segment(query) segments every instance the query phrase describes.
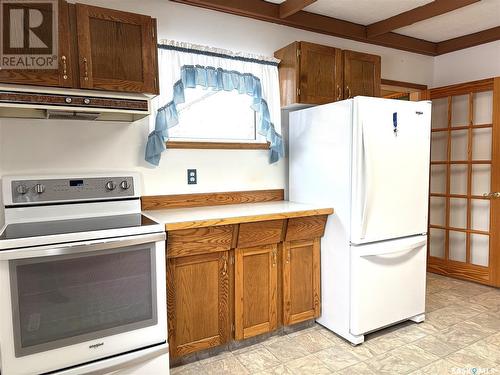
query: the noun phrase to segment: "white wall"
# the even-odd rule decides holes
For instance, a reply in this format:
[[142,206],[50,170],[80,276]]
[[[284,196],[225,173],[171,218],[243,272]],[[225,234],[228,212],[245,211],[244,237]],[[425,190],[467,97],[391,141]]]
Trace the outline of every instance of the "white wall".
[[[0,174],[49,173],[58,173],[112,170],[136,170],[142,172],[144,179],[144,194],[162,194],[281,188],[286,187],[286,160],[273,165],[267,164],[267,151],[178,150],[169,150],[163,157],[160,167],[154,168],[143,161],[145,142],[149,131],[146,119],[132,124],[100,123],[77,121],[63,121],[0,119]],[[303,40],[382,55],[382,78],[407,81],[430,85],[433,78],[433,58],[397,50],[365,44],[231,15],[173,3],[165,0],[94,0],[81,2],[112,8],[147,14],[157,18],[159,39],[166,38],[234,50],[266,55],[272,55],[274,51],[296,40]],[[186,185],[186,168],[198,168],[198,185]]]
[[493,77],[500,76],[500,40],[470,48],[438,56],[434,58],[434,65],[433,82],[432,87],[438,87],[458,83]]

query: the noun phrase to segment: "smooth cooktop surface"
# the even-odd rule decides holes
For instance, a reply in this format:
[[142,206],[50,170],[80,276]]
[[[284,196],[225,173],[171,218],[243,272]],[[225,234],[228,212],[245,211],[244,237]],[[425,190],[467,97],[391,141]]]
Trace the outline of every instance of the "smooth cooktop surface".
[[3,233],[0,234],[0,240],[9,240],[25,238],[75,233],[89,232],[107,230],[133,228],[142,228],[155,225],[158,225],[158,223],[139,213],[135,214],[117,215],[74,219],[33,222],[11,224],[7,225]]

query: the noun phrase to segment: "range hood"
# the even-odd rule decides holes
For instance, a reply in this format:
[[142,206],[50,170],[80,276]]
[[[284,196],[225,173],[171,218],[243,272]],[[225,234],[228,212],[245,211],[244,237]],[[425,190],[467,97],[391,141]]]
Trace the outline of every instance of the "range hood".
[[59,119],[133,122],[150,115],[150,97],[143,94],[115,93],[86,90],[78,90],[16,85],[0,84],[0,118]]

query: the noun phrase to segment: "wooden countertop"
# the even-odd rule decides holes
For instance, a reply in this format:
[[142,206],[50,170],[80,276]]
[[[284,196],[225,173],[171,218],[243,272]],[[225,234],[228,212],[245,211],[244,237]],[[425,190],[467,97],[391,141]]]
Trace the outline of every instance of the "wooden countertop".
[[202,207],[170,209],[150,210],[143,211],[143,214],[160,223],[165,225],[166,231],[230,224],[236,224],[246,222],[252,222],[279,219],[286,219],[290,218],[330,214],[334,212],[333,208],[329,208],[319,205],[306,204],[288,201],[273,201],[275,202],[255,203],[250,203]]

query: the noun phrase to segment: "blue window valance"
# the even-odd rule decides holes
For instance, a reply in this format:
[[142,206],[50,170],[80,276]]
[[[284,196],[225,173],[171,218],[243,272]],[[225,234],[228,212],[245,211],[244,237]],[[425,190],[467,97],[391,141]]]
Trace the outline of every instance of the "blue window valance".
[[173,99],[165,105],[159,108],[156,116],[155,129],[149,134],[146,149],[145,160],[154,165],[159,165],[162,152],[166,150],[166,141],[168,137],[168,129],[178,124],[179,120],[176,106],[185,102],[184,89],[200,86],[217,91],[231,91],[236,90],[240,94],[246,94],[253,98],[251,107],[257,114],[257,132],[263,136],[270,145],[269,158],[270,163],[276,162],[284,156],[284,147],[282,137],[276,131],[271,119],[267,102],[262,96],[262,87],[260,79],[252,74],[215,68],[210,66],[190,65],[182,65],[181,70],[181,79],[174,83]]

